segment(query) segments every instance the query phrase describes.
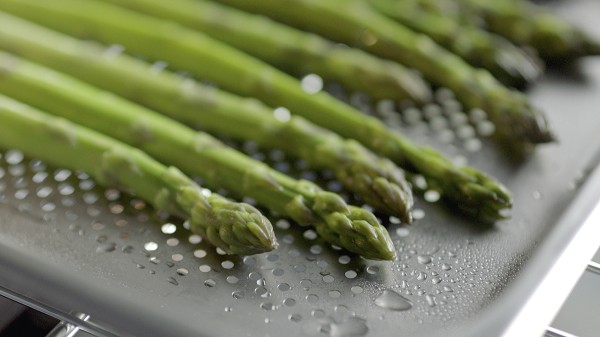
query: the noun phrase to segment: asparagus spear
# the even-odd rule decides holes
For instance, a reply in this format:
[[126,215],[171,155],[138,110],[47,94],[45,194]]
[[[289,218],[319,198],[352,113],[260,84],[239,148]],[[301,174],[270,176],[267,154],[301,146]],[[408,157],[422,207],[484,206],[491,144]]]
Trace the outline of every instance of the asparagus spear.
[[503,83],[510,86],[521,87],[536,80],[543,73],[543,64],[539,59],[531,55],[502,37],[485,31],[471,25],[464,25],[450,17],[428,10],[423,10],[419,4],[420,0],[367,0],[372,6],[382,13],[404,24],[414,30],[427,35],[442,46],[458,55],[475,67],[485,68]]
[[442,48],[425,35],[416,33],[379,13],[363,0],[332,0],[326,1],[312,0],[264,1],[240,0],[222,0],[221,2],[238,8],[265,15],[284,21],[289,24],[311,30],[333,40],[357,46],[381,57],[392,59],[421,71],[425,78],[434,83],[448,88],[454,91],[459,99],[469,108],[479,107],[487,111],[490,119],[496,126],[495,137],[503,144],[515,145],[514,150],[528,149],[534,144],[548,142],[553,140],[543,114],[531,107],[526,98],[519,92],[505,88],[487,71],[471,67],[459,57]]
[[336,194],[324,191],[311,182],[294,179],[271,169],[264,164],[247,157],[206,134],[194,131],[168,118],[57,72],[5,53],[0,53],[0,92],[108,135],[142,149],[159,160],[180,168],[191,175],[199,175],[208,185],[221,186],[251,198],[281,214],[286,214],[300,223],[314,225],[318,233],[329,242],[371,259],[393,259],[395,254],[393,244],[386,229],[381,226],[373,214],[364,209],[348,205]]
[[[172,22],[158,20],[94,1],[55,0],[51,3],[31,0],[2,0],[0,4],[1,9],[80,37],[92,37],[108,43],[121,43],[134,52],[169,62],[202,78],[211,80],[232,91],[259,98],[273,106],[284,106],[316,124],[334,131],[343,136],[353,138],[408,170],[423,175],[431,188],[437,189],[454,207],[486,222],[503,218],[500,210],[511,207],[512,201],[506,188],[483,173],[467,167],[458,167],[434,150],[417,146],[397,132],[392,131],[375,118],[366,116],[324,93],[309,94],[303,91],[296,80],[279,72],[265,64],[203,35],[183,28]],[[526,134],[527,125],[546,125],[538,120],[531,119],[528,123],[513,125],[518,130],[515,135]],[[503,125],[512,122],[511,115],[506,114]],[[540,131],[540,136],[547,133],[543,127]],[[545,137],[535,137],[541,140]]]
[[248,14],[220,4],[194,0],[172,0],[167,2],[160,0],[115,0],[110,2],[151,15],[172,20],[192,28],[197,29],[221,41],[229,44],[290,73],[300,76],[313,72],[328,80],[338,82],[352,89],[365,92],[374,99],[389,99],[400,100],[409,99],[418,103],[427,102],[431,97],[431,91],[428,85],[413,71],[407,69],[400,64],[377,58],[365,52],[328,41],[316,35],[303,32],[261,16]]
[[259,211],[250,205],[243,203],[232,202],[217,194],[204,190],[176,168],[163,166],[143,152],[103,135],[60,118],[49,115],[5,96],[0,95],[0,145],[4,148],[16,148],[22,150],[26,155],[39,158],[55,165],[88,172],[103,186],[114,186],[133,193],[147,201],[155,207],[189,219],[190,230],[206,238],[212,244],[228,253],[247,255],[265,252],[274,249],[277,245],[271,224]]
[[465,11],[474,13],[484,18],[486,28],[503,36],[518,44],[531,46],[538,51],[541,57],[550,63],[563,63],[582,56],[593,55],[600,55],[600,42],[592,40],[589,36],[579,29],[538,5],[527,1],[498,1],[476,0],[461,0],[457,2],[464,6]]
[[81,41],[4,13],[0,13],[0,48],[17,53],[21,56],[78,78],[86,82],[116,93],[138,103],[192,125],[200,126],[204,129],[244,140],[253,140],[263,147],[279,148],[303,159],[316,168],[331,169],[346,188],[353,191],[376,209],[398,216],[407,223],[411,220],[409,210],[413,203],[412,194],[403,172],[389,160],[378,157],[355,141],[346,140],[327,130],[314,125],[298,116],[286,116],[278,118],[272,109],[255,100],[232,95],[201,84],[195,83],[167,71],[150,73],[148,64],[123,54],[106,57],[106,49],[97,43]]

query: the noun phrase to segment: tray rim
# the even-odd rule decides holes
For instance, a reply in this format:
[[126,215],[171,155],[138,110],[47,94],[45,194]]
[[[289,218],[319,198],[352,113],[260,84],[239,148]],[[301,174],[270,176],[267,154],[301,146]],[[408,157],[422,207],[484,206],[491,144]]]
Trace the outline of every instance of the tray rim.
[[585,270],[588,263],[600,245],[597,239],[600,235],[600,166],[595,166],[583,185],[557,222],[554,230],[550,231],[532,254],[523,268],[518,272],[519,276],[503,291],[503,295],[497,299],[484,310],[467,336],[473,337],[480,336],[542,336],[557,314],[570,293]]

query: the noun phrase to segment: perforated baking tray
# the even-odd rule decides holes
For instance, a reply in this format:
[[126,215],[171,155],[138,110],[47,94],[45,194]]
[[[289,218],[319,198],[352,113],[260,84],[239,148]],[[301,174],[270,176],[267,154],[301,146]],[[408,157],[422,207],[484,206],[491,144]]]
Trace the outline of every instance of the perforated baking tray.
[[[437,92],[440,103],[421,110],[406,108],[399,114],[391,102],[370,103],[362,94],[345,93],[336,86],[326,87],[368,113],[375,114],[420,142],[438,148],[458,162],[470,164],[497,177],[514,192],[515,204],[511,219],[485,229],[453,214],[438,202],[436,193],[427,193],[416,201],[414,224],[408,227],[393,218],[384,217],[399,253],[396,262],[366,261],[322,242],[309,227],[299,227],[287,219],[272,218],[280,244],[275,252],[249,257],[234,257],[221,254],[185,229],[185,224],[164,214],[156,214],[141,201],[113,190],[100,189],[86,174],[48,166],[33,158],[25,158],[17,151],[2,151],[0,161],[0,293],[73,323],[99,336],[352,336],[431,336],[500,335],[511,324],[536,288],[584,224],[600,199],[600,175],[593,173],[600,151],[600,58],[583,59],[568,69],[554,70],[527,92],[533,102],[546,111],[560,142],[540,147],[526,163],[512,163],[480,136],[491,127],[481,112],[475,110],[465,115],[444,89]],[[251,143],[233,145],[291,175],[322,182],[327,188],[344,193],[328,172],[316,172],[306,169],[304,164],[277,151],[263,151]],[[600,29],[591,13],[600,13],[599,2],[580,0],[556,8],[567,18],[573,18],[600,39]]]

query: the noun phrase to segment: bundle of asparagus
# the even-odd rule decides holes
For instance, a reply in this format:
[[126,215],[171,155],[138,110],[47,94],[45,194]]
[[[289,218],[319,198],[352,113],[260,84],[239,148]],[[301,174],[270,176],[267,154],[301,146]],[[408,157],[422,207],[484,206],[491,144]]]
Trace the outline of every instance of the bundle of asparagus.
[[[400,166],[410,174],[419,174],[455,208],[488,223],[503,218],[502,210],[511,207],[511,195],[499,182],[470,167],[458,167],[432,149],[420,147],[374,118],[363,114],[323,92],[304,92],[299,81],[272,66],[297,76],[311,71],[375,98],[406,99],[425,104],[431,97],[430,87],[409,67],[418,70],[435,85],[449,88],[467,108],[484,108],[495,125],[495,137],[514,150],[525,153],[538,144],[553,140],[543,114],[530,105],[522,94],[503,85],[520,86],[536,79],[543,70],[540,61],[519,47],[530,44],[546,62],[562,61],[589,54],[599,54],[600,48],[580,31],[531,4],[518,0],[492,3],[482,0],[324,0],[253,1],[243,0],[176,0],[168,2],[156,0],[1,0],[0,9],[74,36],[70,37],[0,12],[0,51],[0,76],[0,92],[47,111],[43,113],[0,95],[0,117],[8,121],[0,126],[0,146],[21,148],[28,154],[59,165],[88,171],[102,183],[133,191],[156,207],[190,218],[191,228],[228,253],[251,254],[273,249],[276,244],[270,223],[249,205],[235,203],[213,193],[206,197],[195,183],[174,168],[202,178],[207,185],[250,197],[267,208],[304,224],[312,224],[325,240],[370,259],[393,259],[395,249],[386,230],[369,211],[349,205],[339,196],[307,181],[295,180],[237,152],[204,132],[197,132],[171,119],[270,148],[279,148],[319,169],[330,169],[343,184],[375,208],[409,222],[412,194]],[[148,72],[149,64],[96,43],[78,40],[73,37],[123,45],[129,52],[166,63],[246,97],[240,97],[184,78],[169,71]],[[32,141],[19,136],[19,130],[33,126],[41,130]],[[64,116],[82,127],[47,114]],[[102,162],[100,168],[93,167],[89,159]],[[148,154],[173,167],[163,167]],[[49,159],[62,146],[66,151]],[[124,97],[118,98],[89,84]],[[84,127],[92,128],[107,135],[98,134]],[[53,68],[59,73],[27,60]]]
[[388,260],[394,258],[395,250],[388,233],[372,213],[364,209],[348,205],[340,196],[323,190],[309,181],[299,181],[278,172],[228,147],[208,134],[194,131],[170,119],[72,78],[5,53],[0,53],[0,92],[115,138],[143,150],[161,161],[177,167],[191,175],[199,176],[210,186],[224,187],[240,195],[251,197],[261,204],[302,224],[313,225],[320,236],[331,243],[368,258]]
[[347,105],[324,93],[310,94],[302,90],[299,81],[254,58],[195,31],[188,30],[172,22],[157,19],[96,1],[58,0],[51,3],[28,0],[5,0],[0,3],[0,8],[73,35],[101,40],[107,43],[121,43],[130,51],[168,62],[199,77],[215,81],[224,88],[249,96],[254,96],[273,106],[283,106],[321,126],[334,131],[343,136],[355,139],[377,153],[386,157],[409,171],[423,175],[431,188],[436,189],[457,209],[487,222],[503,218],[500,211],[511,206],[512,200],[506,188],[483,173],[468,167],[457,167],[450,161],[434,150],[417,146],[397,132],[390,130],[376,118],[367,116]]
[[191,125],[197,125],[206,130],[233,137],[240,140],[252,140],[266,148],[278,148],[307,161],[315,169],[330,169],[348,190],[355,193],[376,209],[397,216],[405,222],[410,223],[410,212],[413,202],[411,189],[404,177],[404,172],[390,161],[377,156],[356,142],[344,139],[297,116],[277,118],[272,109],[253,99],[239,97],[183,78],[165,70],[159,73],[148,72],[149,64],[123,54],[105,57],[106,48],[93,42],[83,42],[7,14],[0,13],[0,49],[7,50],[120,95]]
[[0,143],[2,147],[20,149],[27,155],[67,168],[86,171],[102,185],[117,187],[134,193],[157,208],[189,219],[190,230],[208,239],[209,242],[228,253],[241,254],[254,254],[273,250],[277,245],[271,223],[256,209],[248,204],[232,202],[217,194],[204,190],[174,167],[165,167],[141,151],[126,145],[97,132],[80,126],[61,118],[51,116],[0,94]]

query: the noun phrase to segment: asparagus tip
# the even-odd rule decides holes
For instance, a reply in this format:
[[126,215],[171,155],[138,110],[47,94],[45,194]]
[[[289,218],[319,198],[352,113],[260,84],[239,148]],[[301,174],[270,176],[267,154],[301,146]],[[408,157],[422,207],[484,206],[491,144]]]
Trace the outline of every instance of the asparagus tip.
[[373,181],[372,188],[379,198],[380,202],[393,214],[398,216],[403,222],[408,224],[412,222],[412,216],[410,212],[414,202],[410,188],[405,184],[398,184],[390,181],[384,178],[377,178]]
[[[192,215],[190,221],[190,227],[204,233],[208,240],[214,245],[231,254],[248,255],[262,253],[276,249],[278,245],[270,221],[255,208],[249,204],[233,202],[214,194],[208,197],[209,206],[204,202],[197,202],[192,210]],[[208,206],[210,211],[206,211]]]
[[316,225],[317,232],[327,240],[348,250],[358,254],[367,259],[382,260],[391,260],[395,259],[395,247],[386,229],[380,224],[372,213],[361,208],[349,206],[347,212],[334,212],[323,216],[324,223]]
[[357,192],[365,201],[376,209],[397,216],[405,223],[410,223],[412,219],[410,212],[414,202],[410,184],[406,181],[404,172],[392,162],[386,159],[376,156],[357,143],[350,141],[346,141],[346,154],[350,159],[346,161],[346,165],[337,167],[336,175],[345,186]]

